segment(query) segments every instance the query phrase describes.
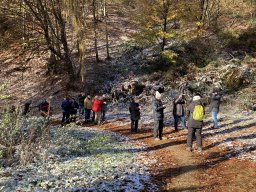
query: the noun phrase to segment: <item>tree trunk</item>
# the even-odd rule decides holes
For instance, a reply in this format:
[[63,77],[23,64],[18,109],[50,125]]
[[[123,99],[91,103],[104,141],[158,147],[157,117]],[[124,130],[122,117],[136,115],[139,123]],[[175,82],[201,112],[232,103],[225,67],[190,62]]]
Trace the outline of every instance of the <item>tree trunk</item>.
[[164,34],[162,40],[162,44],[161,49],[163,52],[166,44],[166,39],[165,34],[167,31],[167,22],[168,12],[169,10],[168,3],[163,0],[163,11],[164,9],[163,18],[164,19],[163,26],[163,30]]
[[61,15],[61,13],[59,13],[59,17],[60,16],[58,20],[59,22],[60,27],[61,41],[63,46],[65,62],[65,67],[66,71],[68,74],[70,78],[70,80],[74,80],[75,78],[75,76],[73,68],[73,63],[71,59],[69,47],[68,49],[68,45],[66,33],[65,21],[63,19]]
[[[166,38],[167,37],[163,36],[162,41],[162,45],[161,49],[163,52],[166,44]],[[163,28],[163,32],[166,32],[167,30],[167,18],[164,19]]]
[[94,29],[94,38],[95,54],[96,62],[97,62],[101,61],[99,60],[98,49],[98,41],[97,37],[98,39],[97,28],[97,24],[96,9],[96,0],[93,0],[93,13]]
[[49,50],[53,54],[60,59],[63,66],[64,73],[68,74],[70,81],[74,80],[75,78],[74,70],[67,39],[65,22],[62,13],[62,9],[61,4],[59,0],[51,1],[51,3],[47,4],[46,1],[38,0],[31,1],[23,0],[28,7],[31,13],[35,18],[43,32],[45,40]]
[[107,16],[106,7],[107,5],[106,0],[104,0],[104,6],[103,4],[104,8],[104,15],[105,29],[106,41],[106,45],[107,59],[110,59],[109,46],[109,36],[108,29]]

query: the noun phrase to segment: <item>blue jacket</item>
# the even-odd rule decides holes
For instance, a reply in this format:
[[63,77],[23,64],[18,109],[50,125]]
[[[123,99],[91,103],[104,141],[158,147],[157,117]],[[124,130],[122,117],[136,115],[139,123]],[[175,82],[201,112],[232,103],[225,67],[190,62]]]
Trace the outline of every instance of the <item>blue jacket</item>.
[[61,105],[61,107],[63,111],[64,112],[65,112],[69,113],[71,110],[72,106],[72,102],[69,100],[64,100]]

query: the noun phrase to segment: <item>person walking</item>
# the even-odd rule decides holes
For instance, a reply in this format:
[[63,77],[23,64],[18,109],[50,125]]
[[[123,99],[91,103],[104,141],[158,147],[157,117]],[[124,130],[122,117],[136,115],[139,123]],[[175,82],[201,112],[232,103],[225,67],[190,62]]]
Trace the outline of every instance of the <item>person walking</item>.
[[92,102],[93,103],[92,108],[93,112],[95,113],[94,122],[96,124],[100,124],[101,120],[101,108],[104,103],[102,100],[100,100],[98,96],[95,96]]
[[162,134],[163,136],[163,129],[164,123],[163,125],[164,115],[164,111],[165,107],[162,103],[161,98],[162,96],[157,90],[155,94],[155,99],[153,101],[153,107],[154,125],[154,136],[155,140],[161,140],[163,139]]
[[188,151],[192,151],[193,134],[194,136],[195,134],[198,150],[198,152],[202,152],[202,134],[203,118],[205,113],[203,104],[201,101],[201,97],[197,95],[195,96],[194,96],[192,101],[188,107],[187,110],[188,122],[188,126],[187,145],[187,149]]
[[89,95],[85,98],[84,102],[85,116],[85,121],[89,121],[90,119],[92,107],[92,103],[90,95]]
[[211,95],[210,94],[211,103],[210,101],[209,111],[211,112],[212,116],[213,124],[212,128],[218,128],[218,117],[217,117],[219,110],[221,99],[221,94],[220,94],[218,89],[214,89]]
[[69,123],[70,117],[70,112],[72,104],[69,98],[70,97],[65,97],[61,105],[62,110],[63,114],[62,119],[62,125],[64,125],[64,123]]
[[180,94],[179,96],[174,99],[173,104],[173,109],[174,125],[175,131],[178,131],[178,126],[180,120],[182,123],[183,128],[185,129],[187,128],[186,124],[185,111],[185,106],[186,102],[183,94]]
[[133,133],[137,133],[138,129],[138,122],[140,118],[140,109],[141,109],[139,105],[139,104],[133,96],[131,99],[131,103],[129,107],[129,110],[131,118],[131,132]]

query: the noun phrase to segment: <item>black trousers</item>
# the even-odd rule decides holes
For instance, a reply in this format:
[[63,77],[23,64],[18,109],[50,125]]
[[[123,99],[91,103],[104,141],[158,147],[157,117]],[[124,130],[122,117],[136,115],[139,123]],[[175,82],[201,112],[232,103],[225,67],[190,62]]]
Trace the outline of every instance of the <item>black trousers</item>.
[[106,120],[105,115],[106,117],[106,110],[102,110],[101,113],[101,121],[105,121]]
[[138,120],[131,120],[131,132],[137,132],[138,130]]
[[65,123],[69,123],[70,113],[68,112],[63,112],[62,123],[67,122]]
[[155,120],[154,125],[154,138],[160,137],[158,138],[161,139],[162,139],[163,131],[163,120]]
[[203,148],[202,147],[202,129],[198,128],[193,128],[189,127],[188,129],[187,144],[188,147],[192,147],[193,137],[194,133],[196,136],[197,147]]
[[92,111],[93,112],[92,117],[92,122],[94,122],[95,118],[95,113],[96,112]]

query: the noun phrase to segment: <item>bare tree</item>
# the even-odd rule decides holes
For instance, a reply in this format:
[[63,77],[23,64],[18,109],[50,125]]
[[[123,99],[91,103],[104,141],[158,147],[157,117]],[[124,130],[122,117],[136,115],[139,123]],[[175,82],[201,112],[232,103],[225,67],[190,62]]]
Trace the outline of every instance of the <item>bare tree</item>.
[[63,11],[63,5],[61,0],[52,1],[44,0],[24,0],[24,2],[28,7],[31,14],[35,19],[35,21],[42,31],[47,46],[51,53],[53,57],[61,61],[63,71],[68,74],[71,80],[75,78],[74,70],[67,38],[66,29],[66,21],[65,21],[62,13]]
[[105,26],[105,33],[106,45],[107,59],[110,59],[109,46],[109,36],[108,25],[107,18],[108,20],[107,9],[107,4],[106,0],[103,0],[103,14]]
[[96,0],[94,0],[92,1],[93,15],[93,21],[94,37],[94,42],[95,54],[96,62],[99,62],[100,61],[98,51],[98,37],[97,26],[98,22],[97,13],[96,14],[97,10],[97,4]]

